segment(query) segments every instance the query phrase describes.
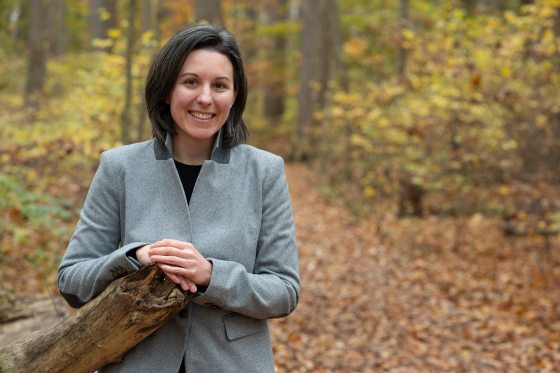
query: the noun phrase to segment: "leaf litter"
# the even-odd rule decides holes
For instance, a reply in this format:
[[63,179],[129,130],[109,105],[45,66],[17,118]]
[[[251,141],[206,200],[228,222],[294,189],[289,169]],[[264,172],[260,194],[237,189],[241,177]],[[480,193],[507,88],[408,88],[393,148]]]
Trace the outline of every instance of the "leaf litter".
[[397,219],[389,204],[379,203],[379,213],[354,219],[339,200],[322,198],[318,193],[318,177],[303,164],[290,164],[287,168],[299,248],[302,286],[298,308],[289,317],[272,321],[271,325],[277,372],[553,372],[560,368],[560,337],[559,256],[557,252],[548,253],[547,263],[543,263],[543,244],[535,238],[509,240],[504,238],[495,219],[476,215],[471,218],[428,217],[423,219]]

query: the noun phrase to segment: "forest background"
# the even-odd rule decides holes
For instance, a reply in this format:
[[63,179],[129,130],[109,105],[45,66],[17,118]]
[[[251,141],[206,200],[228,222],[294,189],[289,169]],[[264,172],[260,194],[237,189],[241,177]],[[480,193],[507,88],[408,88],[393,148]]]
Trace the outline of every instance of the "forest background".
[[[560,0],[301,0],[214,0],[210,1],[146,0],[3,0],[0,4],[0,246],[1,285],[13,291],[56,293],[56,269],[73,229],[101,152],[115,146],[151,138],[150,128],[143,101],[144,80],[153,55],[171,34],[188,24],[203,21],[223,24],[237,37],[246,63],[250,92],[245,118],[251,130],[251,143],[282,155],[287,161],[298,162],[315,175],[311,188],[346,211],[344,229],[369,221],[368,232],[387,248],[403,247],[416,258],[451,253],[461,260],[483,257],[497,265],[507,259],[523,278],[509,283],[532,294],[520,310],[504,299],[502,306],[524,316],[537,318],[554,342],[555,359],[535,359],[532,366],[545,365],[558,358],[560,334],[558,281],[560,274],[557,236],[560,231],[559,171],[560,152]],[[530,298],[547,294],[546,315],[527,315]]]

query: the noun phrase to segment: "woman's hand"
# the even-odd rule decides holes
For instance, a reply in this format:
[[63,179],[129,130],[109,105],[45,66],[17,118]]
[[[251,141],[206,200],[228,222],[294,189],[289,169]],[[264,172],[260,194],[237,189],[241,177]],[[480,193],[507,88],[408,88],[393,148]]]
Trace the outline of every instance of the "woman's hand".
[[165,239],[149,245],[148,253],[151,261],[157,264],[166,275],[174,282],[180,285],[184,291],[197,292],[197,285],[208,286],[210,282],[212,271],[212,263],[202,256],[192,243],[177,240]]
[[152,263],[149,254],[150,245],[145,245],[145,246],[138,248],[135,253],[136,259],[144,266],[148,265]]

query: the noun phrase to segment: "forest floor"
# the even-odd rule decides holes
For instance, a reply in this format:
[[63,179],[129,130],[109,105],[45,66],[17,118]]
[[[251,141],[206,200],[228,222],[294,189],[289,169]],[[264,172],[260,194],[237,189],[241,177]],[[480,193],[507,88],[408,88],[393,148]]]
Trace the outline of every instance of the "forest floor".
[[390,208],[379,207],[385,212],[355,220],[343,205],[335,200],[323,198],[317,193],[317,176],[303,165],[289,165],[287,169],[299,245],[302,286],[299,306],[289,317],[273,321],[272,331],[278,372],[550,372],[560,370],[560,256],[557,249],[551,253],[537,240],[505,239],[499,228],[499,222],[479,215],[462,219],[437,217],[418,219],[396,219]]
[[[271,328],[278,373],[318,372],[553,372],[560,368],[560,252],[557,241],[552,242],[553,250],[546,252],[544,244],[534,237],[526,239],[506,239],[501,232],[498,219],[478,215],[460,218],[431,216],[420,219],[397,219],[393,202],[376,202],[375,214],[355,218],[340,200],[324,198],[319,192],[320,181],[315,172],[300,164],[287,164],[287,171],[297,232],[302,283],[299,306],[289,317],[272,321]],[[50,270],[41,267],[29,252],[37,247],[33,240],[4,256],[0,276],[2,285],[19,292],[44,292],[46,282],[50,293],[55,293],[57,272],[53,267],[62,253],[42,254],[53,258]],[[83,198],[84,187],[76,188],[72,200]]]

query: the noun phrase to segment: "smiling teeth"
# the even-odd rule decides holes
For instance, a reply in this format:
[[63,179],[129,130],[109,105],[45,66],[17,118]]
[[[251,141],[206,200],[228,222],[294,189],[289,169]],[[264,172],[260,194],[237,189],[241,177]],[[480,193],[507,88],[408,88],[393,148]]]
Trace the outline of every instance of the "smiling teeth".
[[199,119],[207,120],[208,119],[212,118],[213,114],[202,113],[198,112],[191,112],[192,115]]

